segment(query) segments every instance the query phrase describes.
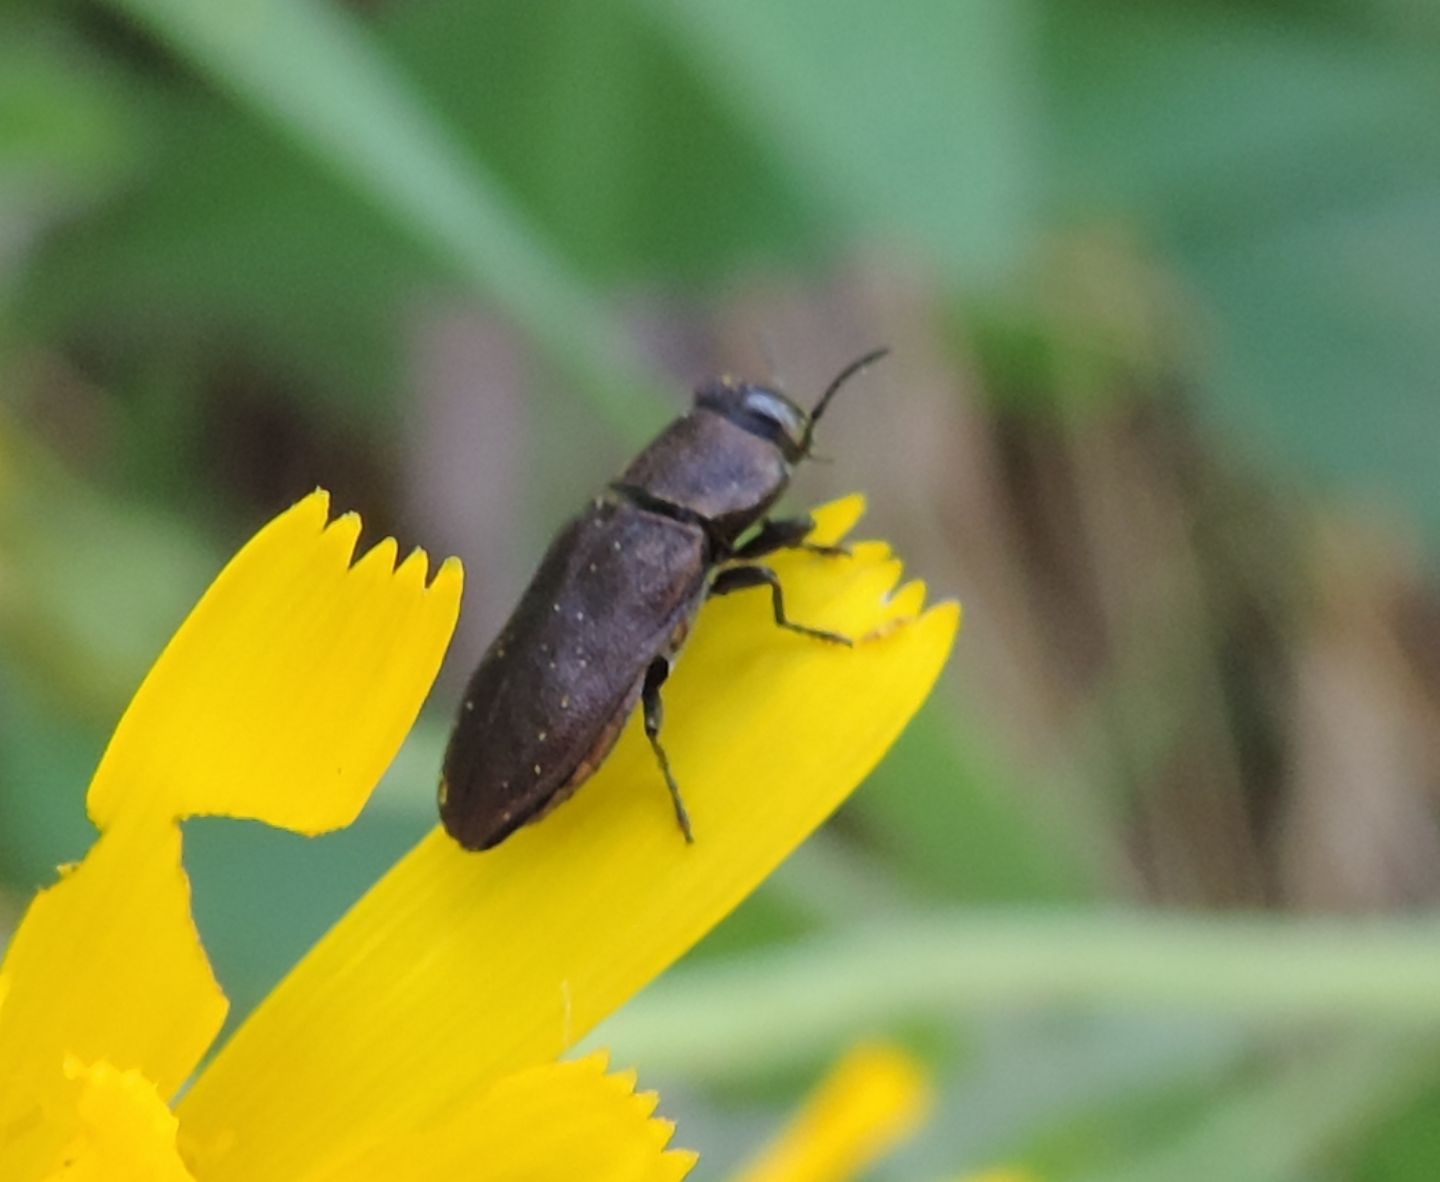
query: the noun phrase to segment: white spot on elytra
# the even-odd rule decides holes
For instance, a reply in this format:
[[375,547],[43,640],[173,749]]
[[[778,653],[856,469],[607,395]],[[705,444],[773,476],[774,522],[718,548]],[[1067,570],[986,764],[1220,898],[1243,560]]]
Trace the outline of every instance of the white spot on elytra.
[[575,614],[575,618],[576,622],[583,622],[585,617],[583,611],[577,611]]
[[569,695],[563,695],[560,701],[560,708],[564,710],[569,708],[571,700]]
[[538,732],[537,738],[539,742],[545,742],[548,736],[548,731],[542,730]]
[[465,700],[463,709],[467,712],[472,712],[474,709],[474,704],[473,700]]
[[542,769],[538,763],[533,765],[533,773],[537,776],[541,775]]

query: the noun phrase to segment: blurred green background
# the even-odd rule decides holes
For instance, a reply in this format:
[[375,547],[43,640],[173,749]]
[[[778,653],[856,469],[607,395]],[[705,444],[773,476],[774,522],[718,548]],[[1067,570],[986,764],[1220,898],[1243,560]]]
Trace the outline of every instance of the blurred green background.
[[804,400],[864,348],[887,342],[896,354],[837,403],[792,504],[860,487],[873,502],[865,531],[895,540],[914,572],[967,605],[967,626],[946,682],[887,762],[844,812],[686,962],[600,1032],[655,1087],[712,1178],[770,1133],[830,1058],[863,1034],[900,1036],[933,1062],[943,1094],[938,1119],[876,1178],[933,1179],[994,1162],[1028,1163],[1050,1179],[1432,1180],[1440,1175],[1440,589],[1434,578],[1440,543],[1440,10],[1422,0],[1212,0],[1152,3],[569,0],[292,0],[226,5],[170,0],[0,2],[0,934],[36,886],[88,844],[83,787],[127,695],[221,561],[269,515],[320,483],[381,534],[466,559],[466,615],[433,704],[359,825],[317,843],[219,821],[192,825],[187,847],[202,928],[239,1016],[432,819],[435,767],[459,681],[513,601],[550,532],[716,369],[776,377]]

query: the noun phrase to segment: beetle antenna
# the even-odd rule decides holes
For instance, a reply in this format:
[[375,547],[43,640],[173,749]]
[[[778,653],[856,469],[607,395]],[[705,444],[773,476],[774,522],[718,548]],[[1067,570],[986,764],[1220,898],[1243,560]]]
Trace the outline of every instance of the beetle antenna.
[[849,364],[833,379],[809,414],[804,437],[802,441],[802,452],[808,454],[815,425],[838,390],[856,375],[890,353],[889,347],[881,347],[868,352]]

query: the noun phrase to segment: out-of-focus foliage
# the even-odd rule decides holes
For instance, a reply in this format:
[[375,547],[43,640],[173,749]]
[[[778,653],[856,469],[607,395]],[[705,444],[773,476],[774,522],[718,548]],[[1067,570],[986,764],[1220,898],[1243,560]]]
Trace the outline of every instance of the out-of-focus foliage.
[[[929,1177],[992,1160],[1029,1161],[1051,1178],[1432,1179],[1440,1169],[1437,1025],[1421,999],[1440,995],[1440,943],[1425,921],[1395,927],[1374,947],[1297,913],[1433,909],[1440,894],[1440,594],[1428,577],[1440,532],[1440,332],[1440,16],[1416,0],[907,3],[418,0],[205,4],[184,0],[65,0],[0,5],[0,921],[85,842],[82,789],[103,737],[149,659],[226,551],[268,512],[323,483],[377,529],[467,558],[465,628],[436,701],[360,827],[322,842],[200,825],[189,846],[202,924],[226,984],[244,1009],[431,817],[432,784],[456,683],[514,599],[547,535],[713,369],[778,374],[801,397],[877,341],[897,353],[835,405],[794,501],[866,487],[874,521],[937,591],[965,599],[968,622],[953,676],[852,807],[701,949],[670,991],[636,1007],[615,1034],[667,1071],[667,1108],[715,1166],[741,1158],[834,1045],[882,1026],[928,1049],[944,1079],[943,1115],[893,1177]],[[962,969],[968,940],[984,958],[961,991],[903,990],[873,966],[880,947],[920,984]],[[798,995],[805,1037],[727,1006],[732,986],[761,1010]],[[1272,910],[1273,939],[1227,923],[1237,907]],[[1060,954],[1067,945],[1113,950],[1113,973]],[[1286,972],[1304,972],[1304,1005],[1283,1022]],[[1140,904],[1194,909],[1176,929]],[[1136,905],[1120,935],[1101,909]]]

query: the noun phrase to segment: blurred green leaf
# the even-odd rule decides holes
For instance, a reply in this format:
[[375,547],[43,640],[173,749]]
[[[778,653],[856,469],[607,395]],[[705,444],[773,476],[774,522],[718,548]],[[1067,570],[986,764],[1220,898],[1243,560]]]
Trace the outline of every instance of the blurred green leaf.
[[1216,380],[1205,389],[1239,437],[1258,436],[1271,454],[1354,488],[1387,489],[1420,509],[1435,539],[1440,539],[1440,488],[1426,442],[1440,433],[1440,402],[1430,394],[1440,363],[1440,337],[1431,330],[1429,311],[1440,304],[1440,229],[1432,214],[1440,195],[1440,87],[1435,37],[1357,36],[1353,16],[1337,5],[1280,21],[1260,7],[1099,4],[1084,8],[1050,5],[1047,26],[1057,148],[1054,204],[1061,218],[1136,221],[1159,247],[1177,259],[1214,322],[1196,326],[1208,338]]
[[6,487],[0,511],[0,637],[11,669],[66,703],[72,716],[98,725],[112,723],[148,667],[220,564],[218,556],[191,527],[133,504],[104,501],[0,419],[0,447]]
[[46,703],[8,669],[0,668],[0,711],[5,719],[4,743],[0,743],[0,874],[15,890],[16,901],[23,907],[33,891],[52,882],[57,865],[81,858],[95,835],[84,812],[84,792],[103,747],[98,728],[87,728]]
[[601,395],[600,405],[625,430],[650,381],[628,353],[620,324],[571,273],[509,194],[459,142],[411,82],[393,67],[371,35],[352,17],[324,0],[272,0],[239,8],[193,4],[183,0],[110,0],[114,6],[147,27],[221,87],[248,104],[401,225],[435,257],[503,306],[550,355]]
[[1273,450],[1319,473],[1326,484],[1362,494],[1362,498],[1400,501],[1428,527],[1431,539],[1440,543],[1440,482],[1436,482],[1433,441],[1440,437],[1440,399],[1428,395],[1440,366],[1440,339],[1428,324],[1428,310],[1440,305],[1440,233],[1435,230],[1433,211],[1440,203],[1440,169],[1437,165],[1434,188],[1370,210],[1301,222],[1256,240],[1240,241],[1194,265],[1194,273],[1233,315],[1215,362],[1217,397],[1233,422],[1254,430]]
[[395,223],[266,127],[232,116],[210,98],[185,96],[181,102],[155,101],[149,121],[158,154],[154,169],[129,200],[47,244],[27,280],[22,312],[31,334],[40,339],[78,335],[123,363],[110,365],[139,385],[169,369],[190,376],[184,394],[201,410],[214,394],[194,387],[232,358],[291,376],[287,385],[300,398],[329,397],[334,410],[386,427],[402,383],[403,342],[421,292],[441,284],[439,267],[420,258]]
[[0,41],[0,211],[17,205],[49,217],[100,192],[117,179],[134,158],[139,132],[125,107],[115,101],[115,86],[98,61],[58,38],[44,37],[16,21]]
[[917,888],[975,902],[1073,901],[1097,896],[1101,880],[1095,854],[1057,822],[1035,814],[1033,802],[1043,796],[1024,783],[1025,775],[1016,759],[996,747],[993,733],[943,685],[910,725],[859,794],[847,806]]
[[669,290],[693,284],[703,291],[725,284],[736,260],[765,257],[813,263],[831,227],[796,177],[764,150],[746,121],[738,119],[644,10],[631,0],[550,0],[520,6],[497,0],[434,0],[393,10],[383,22],[383,33],[449,117],[586,274],[615,283],[661,283]]
[[1356,1154],[1355,1176],[1369,1182],[1429,1182],[1440,1174],[1440,1080],[1433,1081],[1408,1104],[1377,1123]]
[[1008,271],[1035,234],[1041,92],[1035,82],[1034,6],[1023,1],[999,5],[960,5],[934,0],[882,7],[856,0],[805,0],[779,5],[750,0],[714,5],[644,2],[660,26],[669,28],[699,74],[760,139],[820,209],[835,218],[834,234],[902,244],[945,274],[971,284]]

